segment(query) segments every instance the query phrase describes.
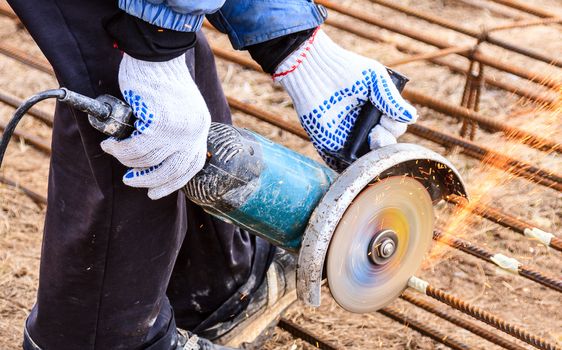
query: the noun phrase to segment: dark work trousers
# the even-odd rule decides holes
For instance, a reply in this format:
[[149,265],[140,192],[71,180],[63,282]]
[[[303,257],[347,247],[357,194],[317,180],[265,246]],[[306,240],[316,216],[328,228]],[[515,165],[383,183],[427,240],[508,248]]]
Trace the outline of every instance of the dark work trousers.
[[[119,162],[103,152],[99,145],[105,137],[90,126],[84,114],[59,104],[56,109],[53,135],[47,211],[41,260],[39,286],[36,304],[26,323],[25,349],[72,350],[140,349],[169,350],[176,341],[176,325],[192,330],[203,323],[208,326],[231,317],[245,306],[240,303],[240,294],[255,290],[262,281],[272,250],[268,244],[230,225],[214,219],[186,200],[183,194],[176,193],[157,201],[149,200],[145,190],[127,187],[121,182],[125,169]],[[54,68],[60,85],[92,97],[107,93],[120,97],[117,79],[121,55],[103,29],[101,21],[119,11],[116,0],[40,0],[9,0],[11,5]],[[209,108],[214,121],[231,123],[230,113],[217,76],[212,54],[203,36],[199,34],[197,45],[187,53],[187,64]]]

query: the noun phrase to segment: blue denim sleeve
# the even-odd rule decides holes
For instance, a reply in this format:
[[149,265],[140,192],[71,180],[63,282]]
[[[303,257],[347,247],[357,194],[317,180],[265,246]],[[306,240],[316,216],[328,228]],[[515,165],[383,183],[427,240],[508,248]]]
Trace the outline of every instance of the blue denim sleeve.
[[207,16],[213,25],[223,33],[227,33],[234,48],[240,49],[286,35],[316,27],[323,23],[327,15],[326,9],[320,5],[316,5],[312,0],[227,0],[219,11]]
[[118,0],[118,4],[120,8],[130,14],[154,25],[176,31],[191,32],[198,31],[201,27],[205,14],[209,14],[215,12],[223,5],[225,0]]

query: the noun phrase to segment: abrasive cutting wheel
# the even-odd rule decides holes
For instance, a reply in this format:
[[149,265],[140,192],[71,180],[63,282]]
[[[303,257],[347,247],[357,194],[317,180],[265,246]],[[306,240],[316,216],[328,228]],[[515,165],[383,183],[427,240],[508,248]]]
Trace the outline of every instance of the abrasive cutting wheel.
[[396,176],[387,178],[368,186],[359,194],[348,208],[340,221],[331,241],[327,256],[327,277],[331,293],[339,305],[349,311],[360,313],[375,311],[383,307],[397,298],[406,287],[408,280],[417,271],[430,247],[432,239],[434,216],[431,198],[422,184],[411,177]]

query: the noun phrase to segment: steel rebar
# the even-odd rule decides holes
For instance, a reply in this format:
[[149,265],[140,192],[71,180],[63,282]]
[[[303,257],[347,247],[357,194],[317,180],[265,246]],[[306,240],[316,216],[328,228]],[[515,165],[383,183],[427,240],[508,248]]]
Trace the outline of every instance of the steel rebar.
[[420,322],[400,312],[396,309],[392,307],[386,307],[378,311],[378,312],[392,319],[405,325],[405,326],[414,330],[425,336],[426,336],[455,350],[463,350],[472,349],[471,347],[443,333],[436,329],[429,326],[425,323]]
[[5,43],[0,43],[0,53],[12,58],[22,63],[35,68],[47,74],[54,75],[54,71],[50,65],[47,61],[36,57],[20,49]]
[[20,185],[16,182],[0,175],[0,183],[1,183],[19,190],[26,195],[31,199],[37,203],[39,204],[46,205],[47,203],[47,198],[25,187]]
[[553,248],[559,251],[562,251],[562,246],[558,245],[556,240],[561,241],[555,235],[542,229],[531,223],[526,222],[513,216],[500,211],[486,204],[469,202],[463,197],[452,195],[446,198],[446,200],[461,207],[469,210],[473,213],[509,229],[520,234],[535,240],[545,245]]
[[481,126],[496,131],[501,131],[508,139],[517,140],[533,148],[545,151],[553,151],[558,153],[562,153],[562,145],[558,142],[546,139],[537,135],[532,134],[526,131],[510,126],[503,122],[498,121],[489,117],[484,116],[479,113],[464,107],[454,105],[444,102],[439,99],[422,93],[412,88],[406,88],[403,93],[404,97],[412,102],[429,108],[447,115],[464,119],[475,122]]
[[405,291],[400,297],[408,302],[429,312],[460,327],[465,329],[493,343],[510,350],[526,350],[524,348],[511,341],[507,340],[488,330],[466,319],[448,312],[427,301],[414,296],[411,292]]
[[289,320],[285,318],[281,318],[278,323],[278,327],[288,332],[295,337],[299,338],[307,342],[313,346],[319,349],[326,350],[337,350],[342,348],[334,345],[330,342],[319,337],[311,333],[302,327]]
[[450,55],[451,54],[462,52],[467,52],[471,50],[471,47],[463,46],[458,47],[451,47],[443,49],[438,50],[434,52],[432,52],[417,54],[401,59],[387,63],[387,66],[391,67],[395,67],[419,61],[430,60]]
[[[372,2],[377,4],[394,10],[423,20],[474,38],[481,39],[484,33],[478,30],[470,29],[448,20],[442,17],[431,14],[402,5],[386,0],[369,0]],[[497,38],[492,37],[488,32],[484,41],[505,49],[528,57],[540,61],[559,67],[562,67],[562,61],[559,61],[558,58],[548,56]],[[505,28],[493,27],[494,31]],[[529,22],[524,25],[531,25]],[[533,22],[533,24],[537,24],[537,22]],[[511,27],[505,27],[506,29]]]
[[531,267],[522,264],[515,259],[504,255],[490,252],[483,248],[463,239],[445,233],[441,231],[435,230],[433,236],[434,239],[439,242],[447,245],[490,263],[494,264],[507,271],[519,275],[556,291],[562,293],[562,279],[550,276]]
[[[317,3],[321,4],[330,9],[340,13],[362,21],[411,38],[442,49],[453,46],[450,43],[442,39],[429,35],[423,31],[388,23],[378,18],[367,12],[356,9],[326,0],[317,0]],[[497,57],[493,57],[486,54],[475,52],[473,58],[478,61],[486,65],[502,71],[510,73],[541,85],[547,86],[553,89],[558,89],[562,84],[561,82],[537,72],[532,72],[524,68],[504,62],[498,61]],[[458,53],[463,56],[470,57],[470,53]]]
[[[36,136],[20,130],[15,130],[13,135],[24,140],[30,145],[40,151],[47,154],[51,154],[51,148],[49,144],[40,138]],[[7,125],[0,121],[0,131],[4,131],[6,126]]]
[[409,279],[408,286],[411,288],[436,300],[444,303],[455,309],[473,317],[495,328],[508,334],[537,348],[547,350],[561,350],[555,345],[536,335],[530,333],[524,329],[516,325],[510,323],[495,315],[481,309],[457,297],[447,293],[437,288],[432,286],[427,282],[414,276]]
[[502,154],[469,141],[450,135],[449,135],[419,124],[413,124],[408,127],[408,132],[444,146],[453,147],[460,147],[461,152],[473,158],[480,160],[486,164],[507,172],[530,181],[562,192],[562,182],[560,182],[560,176],[545,170]]
[[490,0],[492,1],[517,10],[540,17],[545,18],[554,17],[552,13],[544,9],[514,0]]

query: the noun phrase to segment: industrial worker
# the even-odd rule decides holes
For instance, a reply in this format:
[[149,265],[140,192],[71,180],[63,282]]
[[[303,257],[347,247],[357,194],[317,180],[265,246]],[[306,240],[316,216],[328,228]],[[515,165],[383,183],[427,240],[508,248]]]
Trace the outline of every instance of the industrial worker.
[[[401,98],[381,63],[344,50],[318,28],[326,17],[326,10],[309,0],[266,1],[252,0],[41,0],[8,0],[53,67],[61,86],[92,97],[108,93],[122,98],[132,106],[137,119],[133,135],[125,140],[108,139],[90,126],[85,115],[62,104],[57,104],[52,139],[52,151],[47,208],[37,301],[25,324],[24,349],[54,350],[149,349],[227,349],[216,343],[240,329],[248,319],[271,307],[294,283],[294,263],[289,255],[277,252],[266,242],[238,228],[215,219],[190,202],[179,190],[203,167],[206,157],[206,142],[210,121],[231,123],[230,112],[218,79],[212,54],[200,30],[204,17],[229,37],[234,48],[247,51],[289,93],[297,113],[318,152],[331,165],[329,151],[341,149],[362,106],[370,101],[386,114],[369,135],[372,149],[394,142],[417,117],[415,109]],[[178,328],[190,331],[179,335]]]

